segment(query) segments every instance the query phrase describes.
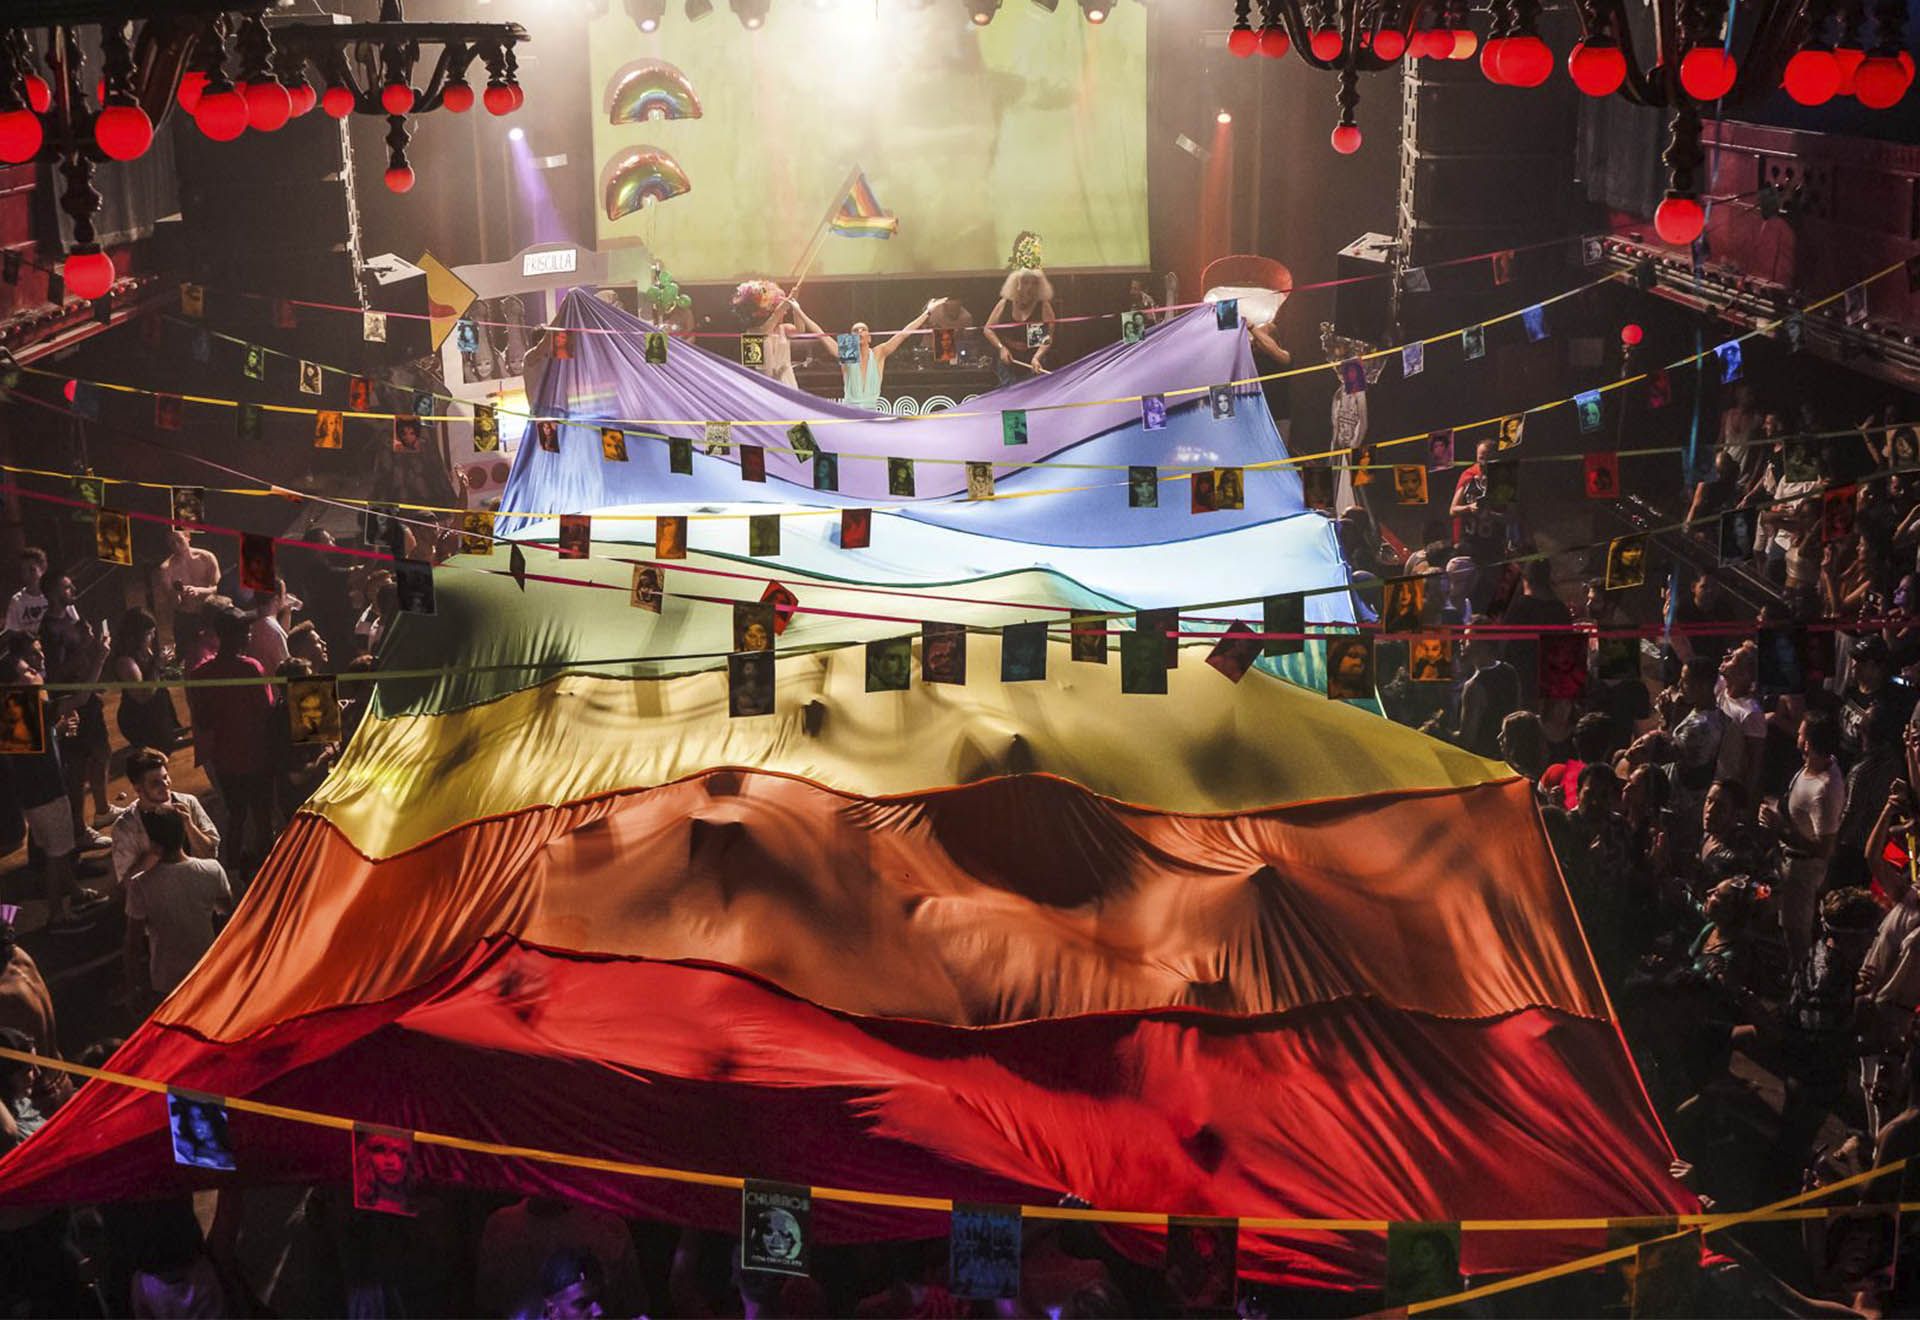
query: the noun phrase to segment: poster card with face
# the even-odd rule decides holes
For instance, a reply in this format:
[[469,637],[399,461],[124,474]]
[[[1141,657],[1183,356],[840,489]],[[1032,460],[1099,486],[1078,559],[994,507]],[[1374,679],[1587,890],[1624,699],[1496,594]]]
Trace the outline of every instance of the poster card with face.
[[748,524],[748,554],[756,558],[777,557],[781,551],[781,534],[780,515],[776,514],[749,515]]
[[966,628],[963,624],[928,621],[922,625],[922,681],[928,683],[964,684],[966,680]]
[[181,425],[183,402],[179,395],[161,393],[154,396],[154,425],[156,429],[167,431],[178,430]]
[[1327,693],[1331,700],[1363,700],[1374,698],[1373,655],[1372,637],[1363,635],[1342,635],[1327,640]]
[[624,463],[629,461],[627,442],[625,432],[618,428],[604,428],[600,431],[603,461]]
[[205,488],[197,486],[176,486],[171,489],[171,515],[173,522],[184,530],[189,530],[205,521],[204,510]]
[[1396,465],[1393,469],[1393,478],[1396,501],[1400,506],[1424,506],[1429,502],[1428,483],[1428,469],[1418,463]]
[[192,1092],[169,1089],[167,1093],[168,1120],[174,1158],[177,1164],[204,1169],[234,1171],[236,1163],[229,1127],[228,1111],[217,1097]]
[[710,421],[703,424],[703,445],[705,453],[710,456],[728,451],[731,446],[731,421]]
[[1427,634],[1414,637],[1408,645],[1408,670],[1411,681],[1418,683],[1450,683],[1454,677],[1455,646],[1452,637],[1440,634]]
[[809,1273],[812,1240],[811,1229],[811,1195],[808,1187],[747,1179],[742,1192],[741,1267],[744,1271],[803,1276]]
[[433,615],[436,611],[433,569],[429,561],[419,559],[399,558],[394,563],[395,585],[400,611],[413,614]]
[[493,405],[475,404],[472,426],[472,443],[476,452],[483,453],[499,452],[500,444],[497,413]]
[[1169,1216],[1165,1264],[1166,1281],[1181,1305],[1182,1316],[1232,1316],[1236,1314],[1238,1220],[1227,1218]]
[[336,450],[343,448],[344,416],[339,411],[321,410],[315,416],[313,438],[313,448]]
[[1615,500],[1619,495],[1618,452],[1613,449],[1587,452],[1584,457],[1585,490],[1587,498],[1595,500]]
[[1211,468],[1192,472],[1189,478],[1190,500],[1190,513],[1197,514],[1215,511],[1217,506],[1214,488],[1215,473]]
[[809,424],[803,421],[789,426],[786,431],[788,447],[797,461],[809,461],[818,451],[819,447]]
[[1426,621],[1427,582],[1424,575],[1389,578],[1383,584],[1379,624],[1382,635],[1408,635],[1422,631]]
[[683,559],[687,558],[688,532],[688,518],[684,515],[665,515],[656,517],[654,550],[656,559]]
[[340,710],[336,681],[331,675],[319,675],[305,679],[289,679],[287,687],[287,706],[292,742],[301,745],[321,745],[340,742],[342,737]]
[[494,513],[488,509],[466,511],[462,516],[460,550],[462,554],[492,555],[494,547]]
[[839,538],[839,544],[843,550],[870,548],[871,542],[872,510],[865,508],[848,508],[842,510]]
[[1752,558],[1757,543],[1759,510],[1753,506],[1728,510],[1720,516],[1718,532],[1718,555],[1721,563],[1743,562]]
[[0,688],[0,755],[41,755],[45,752],[43,709],[44,689],[37,685],[17,685]]
[[1244,473],[1242,468],[1235,466],[1213,468],[1213,483],[1214,507],[1218,510],[1236,510],[1244,508]]
[[912,664],[910,636],[871,640],[866,644],[865,661],[865,690],[870,693],[893,691],[905,691],[909,690]]
[[1538,680],[1540,693],[1543,698],[1579,701],[1585,697],[1588,685],[1588,640],[1585,634],[1566,631],[1540,633],[1538,648]]
[[558,453],[560,448],[560,423],[552,419],[541,419],[535,422],[535,434],[538,447],[542,452]]
[[1453,468],[1455,461],[1454,433],[1450,428],[1429,433],[1427,440],[1428,466],[1431,471],[1443,471]]
[[653,565],[635,564],[630,594],[630,603],[632,607],[655,614],[663,612],[663,571]]
[[1024,445],[1028,443],[1028,416],[1025,410],[1008,410],[1001,413],[1003,440],[1003,444],[1007,446]]
[[793,591],[776,581],[767,583],[761,594],[761,601],[772,606],[774,613],[773,625],[776,638],[783,635],[798,612],[799,599]]
[[776,635],[774,605],[767,601],[735,601],[732,605],[732,649],[736,652],[754,652],[772,650]]
[[1334,471],[1330,466],[1316,465],[1299,467],[1303,503],[1307,509],[1329,514],[1333,512],[1335,484]]
[[1165,644],[1166,668],[1178,668],[1180,641],[1180,618],[1177,608],[1160,608],[1136,612],[1134,623],[1136,632],[1161,638]]
[[692,475],[692,439],[685,436],[671,436],[668,441],[669,472],[673,475]]
[[1286,593],[1266,597],[1263,603],[1263,617],[1261,631],[1270,634],[1287,634],[1282,637],[1270,637],[1261,642],[1261,653],[1271,658],[1302,653],[1305,645],[1303,635],[1306,627],[1304,595],[1297,593]]
[[1254,635],[1256,631],[1243,621],[1235,620],[1222,634],[1209,654],[1207,663],[1236,684],[1242,679],[1261,654],[1262,642]]
[[1154,431],[1164,429],[1167,425],[1167,405],[1164,396],[1159,394],[1150,394],[1142,398],[1141,405],[1143,430]]
[[745,366],[758,368],[766,364],[765,336],[760,334],[743,334],[740,338],[740,363]]
[[839,478],[838,455],[827,451],[816,451],[811,460],[813,487],[817,491],[837,492],[839,488]]
[[728,697],[730,718],[736,718],[773,714],[775,697],[774,678],[774,652],[768,650],[733,654],[728,657]]
[[1156,466],[1133,465],[1128,468],[1128,507],[1133,508],[1158,508],[1158,476]]
[[1385,1301],[1389,1309],[1449,1295],[1461,1290],[1460,1257],[1460,1229],[1457,1222],[1391,1222],[1387,1233]]
[[1608,547],[1605,570],[1605,588],[1610,591],[1640,587],[1645,582],[1647,541],[1644,534],[1613,538]]
[[1001,632],[1001,682],[1006,683],[1044,680],[1046,676],[1048,647],[1047,624],[1042,620],[1005,625]]
[[753,483],[764,483],[766,479],[765,454],[763,446],[756,444],[742,443],[738,446],[740,475],[743,481]]
[[915,479],[914,462],[911,458],[897,457],[888,457],[887,462],[888,488],[890,496],[897,498],[912,498],[915,494]]
[[954,1203],[950,1226],[950,1289],[955,1297],[973,1300],[1003,1300],[1016,1298],[1019,1294],[1022,1245],[1021,1215],[1013,1206]]
[[968,499],[975,501],[991,500],[995,493],[995,478],[992,465],[988,463],[970,461],[965,464],[967,481]]
[[255,592],[274,593],[278,586],[275,562],[275,547],[273,537],[261,534],[243,533],[240,538],[239,580],[242,587]]
[[557,558],[583,560],[589,558],[591,546],[591,517],[586,514],[562,514],[558,521]]
[[1070,618],[1070,659],[1075,662],[1106,664],[1108,655],[1108,621],[1104,616],[1092,614],[1072,614]]
[[1167,675],[1166,648],[1159,637],[1135,631],[1120,634],[1121,688],[1122,694],[1140,694],[1163,695],[1167,692]]
[[101,561],[129,567],[133,562],[130,516],[124,512],[101,507],[94,511],[96,554]]

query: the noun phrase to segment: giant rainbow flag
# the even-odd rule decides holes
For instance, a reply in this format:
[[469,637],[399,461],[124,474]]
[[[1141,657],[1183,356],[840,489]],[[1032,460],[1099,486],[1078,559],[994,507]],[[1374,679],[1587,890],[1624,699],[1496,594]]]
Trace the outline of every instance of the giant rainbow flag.
[[[382,661],[391,670],[472,665],[437,677],[388,680],[339,767],[281,840],[213,950],[108,1066],[175,1085],[484,1142],[674,1169],[964,1200],[1251,1217],[1414,1220],[1659,1215],[1693,1208],[1666,1171],[1672,1153],[1639,1085],[1523,782],[1509,771],[1258,669],[1234,685],[1185,645],[1165,696],[1121,695],[1117,664],[1072,663],[1057,636],[1044,681],[1001,684],[996,626],[1155,593],[1189,600],[1209,582],[1171,580],[1256,554],[1265,580],[1320,581],[1326,536],[1270,492],[1266,513],[1220,514],[1223,531],[1182,537],[1170,520],[1144,550],[1083,511],[996,568],[984,525],[937,494],[890,516],[865,557],[828,564],[826,537],[771,565],[744,559],[725,516],[695,525],[690,558],[668,562],[662,612],[631,609],[625,593],[650,532],[597,540],[590,560],[559,563],[536,545],[524,591],[505,573],[504,550],[438,568],[438,613],[400,618]],[[0,1206],[133,1199],[225,1181],[346,1180],[350,1145],[341,1131],[236,1112],[236,1175],[174,1165],[160,1095],[91,1082],[40,1134],[0,1160]],[[728,1229],[738,1223],[737,1191],[437,1145],[421,1146],[430,1181],[563,1194],[617,1211]],[[1378,1287],[1385,1248],[1378,1232],[1244,1232],[1241,1267],[1254,1279],[1340,1288]],[[776,713],[729,719],[723,668],[734,599],[756,599],[773,574],[802,604],[779,644]],[[969,682],[867,693],[862,639],[913,632],[919,618],[970,625]],[[817,1201],[816,1232],[826,1241],[941,1235],[945,1220],[921,1210]],[[1598,1243],[1563,1232],[1469,1232],[1467,1271],[1515,1270]],[[552,455],[523,445],[508,503],[557,512],[591,432]],[[641,478],[638,454],[596,503],[606,530],[673,481],[720,481],[731,459],[705,456],[694,477]],[[647,388],[751,387],[676,346],[680,368]],[[1076,417],[1075,454],[1130,443],[1124,422]],[[1135,367],[1168,373],[1198,347],[1177,324]],[[965,435],[950,441],[928,423],[899,433],[927,455]],[[546,385],[584,417],[592,406],[563,373]],[[1166,561],[1130,584],[1121,555]],[[946,579],[919,555],[965,551]],[[1246,420],[1216,446],[1258,434]]]

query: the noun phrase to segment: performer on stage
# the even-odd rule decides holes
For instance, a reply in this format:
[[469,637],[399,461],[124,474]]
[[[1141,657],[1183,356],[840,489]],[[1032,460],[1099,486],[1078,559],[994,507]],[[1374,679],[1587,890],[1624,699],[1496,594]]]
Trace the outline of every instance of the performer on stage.
[[799,389],[792,362],[791,336],[830,338],[778,284],[769,280],[754,280],[739,285],[731,305],[746,334],[763,335],[765,343],[764,361],[756,368],[763,374],[792,388]]
[[871,343],[871,332],[866,322],[857,322],[850,328],[858,343],[858,351],[854,361],[842,363],[843,379],[843,403],[874,411],[880,411],[883,380],[886,364],[891,355],[928,322],[929,318],[942,299],[929,300],[922,313],[883,344],[876,346]]
[[[1012,365],[1017,361],[1031,367],[1036,374],[1044,372],[1044,360],[1053,343],[1054,324],[1053,291],[1042,266],[1039,235],[1024,230],[1015,240],[1011,263],[1013,267],[1003,284],[999,297],[982,330],[997,355],[996,370],[1000,384],[1005,385],[1017,379]],[[1024,331],[1006,324],[1011,321],[1025,323]],[[1005,336],[995,328],[1003,327]]]

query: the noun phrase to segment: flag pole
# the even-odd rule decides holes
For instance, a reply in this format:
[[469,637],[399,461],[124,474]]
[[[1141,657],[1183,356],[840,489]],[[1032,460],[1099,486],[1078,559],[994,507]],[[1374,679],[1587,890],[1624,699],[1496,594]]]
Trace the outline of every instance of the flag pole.
[[798,291],[809,274],[812,266],[822,248],[834,216],[842,205],[860,176],[862,167],[855,163],[834,196],[825,215],[817,226],[802,256],[801,262],[783,302],[783,306],[796,300]]

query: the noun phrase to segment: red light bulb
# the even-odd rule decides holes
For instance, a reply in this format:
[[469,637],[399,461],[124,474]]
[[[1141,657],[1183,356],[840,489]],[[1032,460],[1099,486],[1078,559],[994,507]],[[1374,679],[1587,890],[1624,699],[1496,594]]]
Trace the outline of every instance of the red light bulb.
[[177,103],[190,115],[195,114],[208,77],[203,71],[191,70],[183,75],[176,94]]
[[1408,48],[1408,41],[1404,32],[1397,28],[1385,28],[1377,33],[1373,42],[1374,53],[1383,60],[1392,61],[1399,60]]
[[1626,73],[1625,56],[1617,46],[1590,41],[1577,43],[1570,53],[1567,64],[1570,78],[1583,94],[1596,98],[1610,96],[1623,84]]
[[292,117],[301,117],[313,110],[318,102],[318,95],[310,83],[302,78],[288,87]]
[[117,104],[104,107],[96,119],[94,129],[96,141],[103,153],[114,160],[131,161],[143,155],[151,145],[154,126],[144,111],[137,105]]
[[30,109],[20,108],[0,113],[0,162],[21,163],[31,159],[38,153],[44,138],[44,131],[39,117]]
[[443,90],[442,103],[451,113],[464,113],[471,109],[476,99],[472,86],[464,81],[457,80],[448,83]]
[[516,111],[523,107],[526,97],[523,87],[516,80],[508,83],[509,90],[513,99],[512,108]]
[[1797,52],[1789,61],[1784,72],[1783,85],[1791,98],[1802,105],[1813,106],[1823,104],[1838,92],[1841,80],[1841,67],[1831,50],[1809,48]]
[[1554,62],[1551,50],[1542,39],[1529,33],[1508,38],[1498,58],[1498,66],[1504,80],[1510,85],[1527,88],[1540,86],[1551,73]]
[[411,168],[403,165],[389,168],[385,173],[384,179],[387,187],[393,192],[402,194],[411,190],[415,182],[415,173]]
[[1670,194],[1657,208],[1654,218],[1656,230],[1663,241],[1675,245],[1688,245],[1699,237],[1704,227],[1704,210],[1695,199]]
[[1479,38],[1475,32],[1467,28],[1452,30],[1453,46],[1447,58],[1464,61],[1473,57],[1479,44]]
[[1331,143],[1335,151],[1344,155],[1351,155],[1358,151],[1362,143],[1362,132],[1356,125],[1343,124],[1336,127],[1331,133]]
[[1342,52],[1343,42],[1340,32],[1333,27],[1323,27],[1314,31],[1310,36],[1309,47],[1314,56],[1323,61],[1330,61],[1338,58]]
[[511,113],[515,107],[514,97],[510,88],[505,83],[492,83],[483,91],[482,100],[487,111],[496,116],[504,116]]
[[1641,326],[1636,323],[1628,323],[1621,328],[1620,337],[1623,344],[1630,347],[1638,346],[1644,338],[1644,332]]
[[328,115],[337,119],[344,119],[353,112],[355,105],[355,97],[351,90],[343,85],[332,85],[327,88],[320,98],[321,109]]
[[236,90],[202,93],[194,117],[197,125],[208,138],[217,141],[230,141],[240,136],[248,126],[248,109],[246,99]]
[[68,255],[63,264],[63,275],[68,290],[81,299],[92,300],[102,297],[110,290],[115,278],[115,270],[112,260],[102,251],[76,252]]
[[287,89],[274,80],[266,79],[248,84],[244,90],[249,127],[262,132],[276,132],[287,123],[292,113],[292,99]]
[[1719,46],[1697,46],[1685,52],[1680,65],[1680,78],[1682,86],[1689,96],[1700,102],[1717,101],[1731,90],[1737,77],[1737,62]]
[[74,402],[77,396],[77,390],[78,384],[77,380],[69,378],[63,383],[62,390],[63,397],[70,404]]
[[411,112],[415,103],[415,94],[412,88],[404,83],[394,82],[386,85],[381,91],[381,104],[389,115],[405,115]]
[[1910,81],[1906,72],[1894,57],[1876,54],[1865,58],[1859,66],[1854,78],[1854,94],[1862,105],[1875,110],[1885,110],[1899,102],[1907,91]]
[[45,113],[51,108],[52,100],[51,88],[47,81],[37,75],[28,75],[24,80],[25,91],[29,108],[38,113]]
[[1278,59],[1284,57],[1290,49],[1290,39],[1284,27],[1276,25],[1265,28],[1260,32],[1258,44],[1261,54],[1266,57]]
[[1227,43],[1228,51],[1237,58],[1249,58],[1259,47],[1259,36],[1248,26],[1236,26],[1230,33]]

